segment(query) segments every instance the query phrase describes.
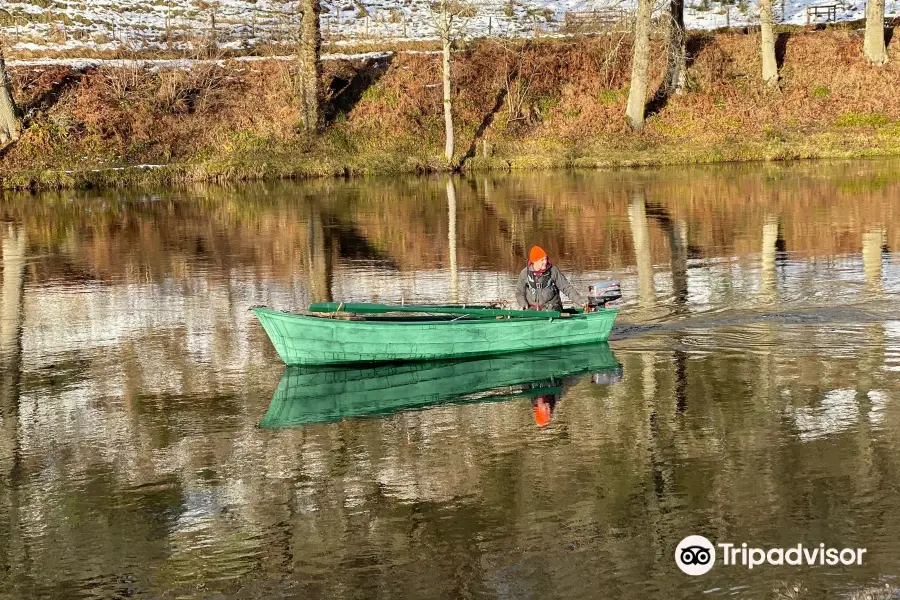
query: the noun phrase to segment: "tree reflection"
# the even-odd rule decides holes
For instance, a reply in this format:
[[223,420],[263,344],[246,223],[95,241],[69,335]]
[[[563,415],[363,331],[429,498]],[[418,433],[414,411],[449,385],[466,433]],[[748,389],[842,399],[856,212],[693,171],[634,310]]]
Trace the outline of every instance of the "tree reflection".
[[650,247],[650,235],[646,207],[646,199],[643,190],[638,189],[633,192],[628,209],[628,214],[635,255],[638,283],[638,297],[639,305],[645,312],[656,305],[656,295],[654,281],[654,270]]
[[[682,592],[686,584],[665,557],[687,531],[772,545],[833,539],[870,546],[872,559],[858,574],[873,579],[893,569],[899,500],[887,492],[900,486],[895,379],[896,325],[886,306],[894,300],[885,247],[896,236],[899,183],[876,165],[870,174],[849,181],[804,171],[730,171],[728,178],[699,170],[650,174],[544,175],[498,179],[458,196],[445,178],[190,189],[177,202],[171,195],[126,193],[4,198],[2,239],[3,289],[0,337],[3,481],[0,487],[0,587],[20,596],[123,595],[134,587],[151,594],[235,594],[235,580],[266,594],[265,582],[299,596],[429,596],[452,587],[459,595],[582,595],[587,588],[640,599]],[[529,400],[428,405],[428,409],[259,430],[283,368],[246,308],[260,302],[294,309],[313,299],[387,296],[399,289],[446,295],[448,260],[451,292],[461,278],[503,288],[521,268],[521,247],[538,236],[576,278],[619,276],[637,293],[636,309],[623,308],[623,321],[656,318],[667,326],[613,342],[624,370],[622,383],[595,386],[587,376],[570,383],[547,428],[536,428]],[[793,312],[792,295],[821,309],[807,322],[753,322],[757,289],[771,298],[766,315]],[[842,319],[843,281],[866,281],[868,324]],[[767,574],[747,573],[736,583],[714,573],[704,586],[771,589]],[[336,399],[334,374],[318,388],[305,381],[302,407]],[[488,369],[475,383],[528,366],[522,360]],[[798,575],[814,595],[830,585],[815,573]],[[467,384],[466,373],[452,373],[437,390]],[[836,572],[825,579],[850,586],[849,575]],[[785,246],[791,248],[791,262],[777,263]],[[412,387],[425,380],[412,375],[401,383]]]
[[763,223],[762,232],[761,267],[761,278],[759,296],[761,302],[772,302],[776,296],[776,255],[781,237],[778,218],[772,215],[768,215]]
[[308,230],[306,260],[306,275],[310,284],[311,297],[313,302],[333,302],[332,284],[334,265],[334,257],[340,250],[336,242],[332,227],[325,224],[322,213],[314,209],[309,216],[307,224]]
[[457,261],[457,233],[456,229],[457,223],[457,212],[456,189],[452,177],[448,177],[446,187],[448,210],[448,235],[449,257],[450,283],[450,302],[454,304],[459,303],[459,275]]
[[881,296],[883,292],[882,269],[883,253],[886,249],[886,239],[887,237],[885,229],[873,229],[864,233],[862,237],[862,253],[863,269],[865,276],[867,294],[877,297]]
[[25,230],[13,224],[0,222],[0,250],[2,254],[2,285],[0,289],[0,527],[10,535],[0,546],[0,564],[7,573],[17,566],[21,542],[18,518],[20,500],[16,482],[21,456],[19,449],[19,408],[22,365],[22,336],[24,315],[23,311],[27,241]]

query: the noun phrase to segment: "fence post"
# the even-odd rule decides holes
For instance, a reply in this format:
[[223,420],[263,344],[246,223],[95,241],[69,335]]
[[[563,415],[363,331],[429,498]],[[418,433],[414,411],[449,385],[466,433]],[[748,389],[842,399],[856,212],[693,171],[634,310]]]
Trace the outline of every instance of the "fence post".
[[492,32],[492,18],[490,15],[488,18],[488,36],[491,36]]

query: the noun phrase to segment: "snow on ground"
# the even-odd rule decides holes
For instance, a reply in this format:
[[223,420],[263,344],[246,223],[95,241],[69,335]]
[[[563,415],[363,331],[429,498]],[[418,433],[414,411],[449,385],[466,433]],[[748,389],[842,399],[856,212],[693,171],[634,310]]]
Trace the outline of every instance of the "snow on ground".
[[[200,59],[99,59],[39,58],[37,59],[9,60],[5,64],[10,67],[65,66],[75,70],[84,70],[103,66],[157,69],[187,69],[201,65],[216,65],[221,66],[225,64],[226,60]],[[321,54],[321,60],[368,60],[385,58],[393,54],[392,52],[369,52],[354,54]],[[252,62],[266,60],[272,60],[291,61],[296,60],[296,55],[284,55],[280,56],[241,56],[230,60],[245,62]]]
[[[295,40],[299,19],[296,1],[265,0],[6,0],[0,3],[0,32],[12,52],[79,51],[154,50],[196,48],[213,41],[222,49],[247,50],[264,43],[287,44]],[[323,3],[321,25],[325,40],[337,43],[391,40],[395,41],[433,39],[435,32],[428,0],[330,0]],[[525,36],[567,33],[566,22],[573,12],[633,8],[634,0],[510,0],[506,2],[491,0],[470,0],[477,12],[467,23],[464,34],[469,38],[490,35]],[[688,0],[685,18],[688,29],[710,29],[728,26],[742,26],[757,22],[757,0]],[[801,25],[806,23],[806,6],[833,2],[833,0],[775,0],[776,17],[780,22]],[[864,18],[865,0],[837,0],[837,21],[855,20]],[[900,0],[886,0],[887,16],[900,16]]]

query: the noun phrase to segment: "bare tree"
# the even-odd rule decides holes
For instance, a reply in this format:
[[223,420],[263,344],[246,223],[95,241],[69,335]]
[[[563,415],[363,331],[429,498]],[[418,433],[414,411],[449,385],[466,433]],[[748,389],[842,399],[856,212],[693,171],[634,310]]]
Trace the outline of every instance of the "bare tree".
[[864,55],[873,65],[878,66],[886,64],[888,60],[885,42],[885,0],[868,0],[866,6],[866,26],[864,44]]
[[636,131],[641,131],[644,124],[646,97],[649,75],[650,35],[653,0],[638,0],[636,20],[635,22],[631,82],[626,112],[626,116],[630,126]]
[[[452,41],[449,34],[443,32],[449,32],[449,16],[446,9],[442,9],[441,14],[442,31],[441,35],[442,45],[442,71],[443,93],[443,109],[445,125],[445,157],[448,162],[452,161],[454,153],[454,130],[452,113],[451,64],[451,47]],[[442,5],[447,4],[443,0]]]
[[668,63],[666,80],[664,84],[669,92],[682,93],[686,86],[686,40],[684,20],[684,0],[670,0],[670,15],[668,37]]
[[777,87],[779,78],[775,49],[774,20],[772,6],[772,0],[760,0],[759,5],[761,28],[762,77],[765,84],[768,88],[773,88]]
[[6,70],[3,52],[2,42],[0,42],[0,146],[3,146],[12,141],[16,140],[20,137],[22,128],[19,112],[12,95],[10,83]]
[[308,132],[316,132],[322,128],[322,116],[320,108],[320,102],[321,96],[319,84],[321,73],[321,64],[320,60],[321,40],[320,21],[321,5],[320,0],[301,0],[301,12],[300,35],[297,54],[298,58],[299,98],[301,106],[301,115],[303,127]]
[[462,34],[469,20],[474,14],[474,8],[457,0],[441,0],[431,5],[432,14],[436,31],[442,43],[442,71],[443,93],[443,107],[445,126],[445,157],[448,162],[452,162],[454,153],[454,127],[452,113],[451,56],[451,50],[454,40]]

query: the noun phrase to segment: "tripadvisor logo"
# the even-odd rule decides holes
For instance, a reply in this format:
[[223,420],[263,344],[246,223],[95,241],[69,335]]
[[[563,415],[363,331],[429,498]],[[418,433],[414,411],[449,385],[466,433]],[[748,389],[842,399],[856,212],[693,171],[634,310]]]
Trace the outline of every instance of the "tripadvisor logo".
[[715,560],[715,548],[711,542],[705,537],[697,535],[692,535],[683,539],[678,545],[675,552],[675,561],[679,568],[685,573],[693,576],[705,574],[714,566]]
[[705,574],[715,566],[718,547],[722,566],[741,566],[751,569],[765,564],[772,565],[812,566],[861,565],[866,548],[826,548],[824,544],[813,547],[806,547],[801,544],[788,548],[776,548],[766,549],[751,547],[746,543],[738,545],[731,543],[721,543],[714,545],[705,537],[691,534],[679,543],[675,551],[675,562],[684,573],[694,576]]

